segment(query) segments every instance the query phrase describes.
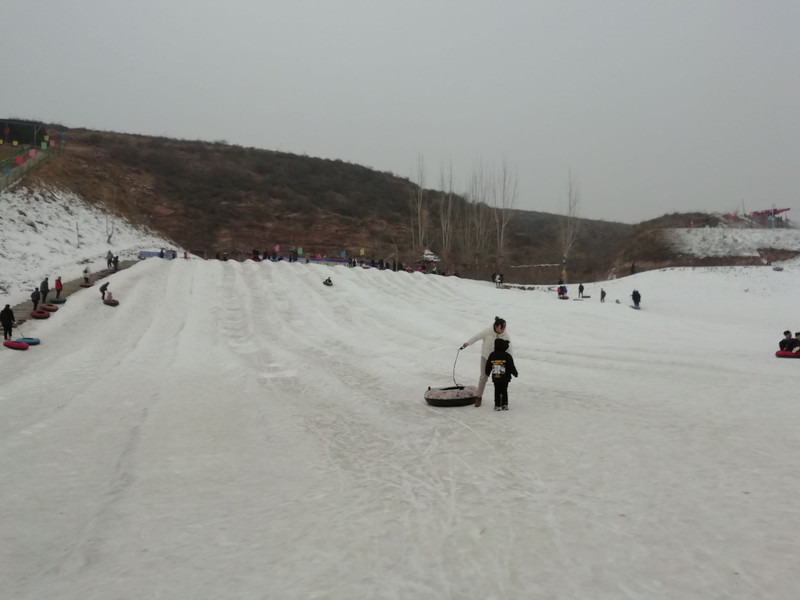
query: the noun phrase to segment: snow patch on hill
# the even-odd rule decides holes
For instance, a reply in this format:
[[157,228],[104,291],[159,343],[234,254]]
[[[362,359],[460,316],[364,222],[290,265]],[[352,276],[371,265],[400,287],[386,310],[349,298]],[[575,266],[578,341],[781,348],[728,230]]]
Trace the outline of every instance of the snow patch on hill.
[[[166,247],[178,249],[175,243],[89,204],[76,194],[56,189],[34,190],[23,186],[0,193],[0,291],[4,303],[16,304],[28,298],[33,288],[38,286],[44,277],[50,277],[52,282],[59,275],[66,281],[78,278],[87,263],[94,272],[106,266],[105,256],[109,250],[122,261],[134,259],[140,250]],[[109,242],[109,233],[114,229]]]
[[694,228],[666,230],[665,234],[668,241],[676,252],[697,257],[746,256],[758,256],[761,249],[800,251],[800,230],[794,229],[735,229],[720,227],[714,228]]

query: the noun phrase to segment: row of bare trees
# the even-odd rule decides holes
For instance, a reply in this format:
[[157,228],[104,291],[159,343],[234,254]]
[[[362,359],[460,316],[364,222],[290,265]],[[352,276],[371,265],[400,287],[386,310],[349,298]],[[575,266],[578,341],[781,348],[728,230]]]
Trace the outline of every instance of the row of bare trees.
[[[471,173],[465,194],[459,195],[455,190],[452,164],[442,165],[440,169],[439,187],[441,191],[432,198],[428,197],[430,193],[425,187],[424,159],[420,154],[417,162],[410,202],[412,247],[416,249],[432,246],[444,257],[453,262],[485,262],[490,259],[502,263],[505,257],[505,235],[518,195],[517,173],[504,160],[497,172],[493,172],[483,163],[477,165]],[[438,217],[438,228],[432,227],[432,213]]]
[[[466,193],[458,194],[454,188],[453,163],[440,165],[439,192],[432,192],[426,189],[424,156],[418,155],[410,198],[411,244],[415,252],[430,246],[449,263],[465,263],[484,264],[488,262],[504,264],[507,255],[506,235],[518,197],[518,173],[504,159],[496,170],[481,162],[474,165],[468,180]],[[554,248],[554,254],[560,250],[562,276],[566,279],[569,256],[578,236],[580,222],[579,209],[581,194],[579,182],[570,169],[567,182],[567,206],[560,237],[561,248]]]

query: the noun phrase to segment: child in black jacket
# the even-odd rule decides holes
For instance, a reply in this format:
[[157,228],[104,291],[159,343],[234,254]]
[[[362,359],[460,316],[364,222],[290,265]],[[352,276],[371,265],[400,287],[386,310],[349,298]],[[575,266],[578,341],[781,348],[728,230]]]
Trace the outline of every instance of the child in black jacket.
[[485,374],[490,377],[494,385],[495,395],[495,411],[504,410],[508,410],[508,385],[512,376],[517,377],[519,376],[514,364],[513,358],[507,351],[510,343],[506,340],[498,338],[495,341],[494,351],[490,354],[486,362]]

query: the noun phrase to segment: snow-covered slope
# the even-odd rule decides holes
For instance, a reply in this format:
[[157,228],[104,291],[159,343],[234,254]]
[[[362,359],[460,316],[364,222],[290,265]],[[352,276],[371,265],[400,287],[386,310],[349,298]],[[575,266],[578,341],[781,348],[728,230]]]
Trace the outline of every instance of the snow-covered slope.
[[[512,598],[692,600],[719,598],[794,600],[800,587],[799,403],[792,389],[800,361],[773,357],[783,329],[799,330],[800,263],[790,260],[780,272],[767,267],[669,268],[585,286],[592,299],[563,302],[548,292],[497,289],[488,283],[437,276],[301,264],[148,259],[111,276],[119,307],[105,307],[95,289],[77,291],[48,321],[28,321],[21,329],[43,343],[22,353],[0,347],[0,598],[79,600],[122,598],[262,599],[445,598]],[[433,409],[422,400],[426,387],[476,382],[478,347],[457,350],[467,338],[490,324],[496,314],[507,319],[520,377],[510,384],[510,411],[494,413],[490,386],[481,408]],[[76,261],[76,256],[44,254],[39,272]],[[642,311],[627,307],[634,287],[642,292]],[[605,304],[598,301],[601,286],[609,293]]]
[[[109,597],[222,598],[649,598],[792,598],[800,583],[797,567],[800,502],[797,492],[799,404],[789,390],[800,362],[772,357],[782,330],[796,323],[800,268],[671,269],[603,283],[610,295],[604,305],[598,301],[599,284],[586,286],[592,300],[562,302],[546,292],[495,289],[491,284],[436,276],[300,264],[148,259],[112,277],[120,307],[104,307],[93,289],[77,292],[48,322],[27,322],[23,330],[44,343],[26,352],[0,351],[0,478],[0,597],[101,600]],[[508,320],[520,376],[511,383],[509,413],[492,413],[491,386],[482,408],[433,409],[422,400],[426,387],[476,381],[478,349],[457,350],[462,341],[489,324],[496,313]],[[630,310],[626,299],[634,286],[643,292],[643,311]]]

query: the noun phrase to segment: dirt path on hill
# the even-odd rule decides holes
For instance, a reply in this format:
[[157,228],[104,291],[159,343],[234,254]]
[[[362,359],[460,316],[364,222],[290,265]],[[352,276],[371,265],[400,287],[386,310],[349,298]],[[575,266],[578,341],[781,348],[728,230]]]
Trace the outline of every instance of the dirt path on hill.
[[[33,307],[32,301],[27,300],[12,307],[18,323],[22,324],[26,321],[31,319],[30,313]],[[64,282],[62,279],[63,288],[61,294],[61,298],[68,298],[71,294],[84,288],[79,285],[84,282],[82,277]],[[112,276],[115,272],[113,269],[103,269],[90,274],[90,282],[95,283]],[[131,259],[127,261],[120,261],[117,272],[121,271],[139,262]],[[51,302],[55,298],[54,279],[50,282],[51,289],[48,295],[48,302]]]

